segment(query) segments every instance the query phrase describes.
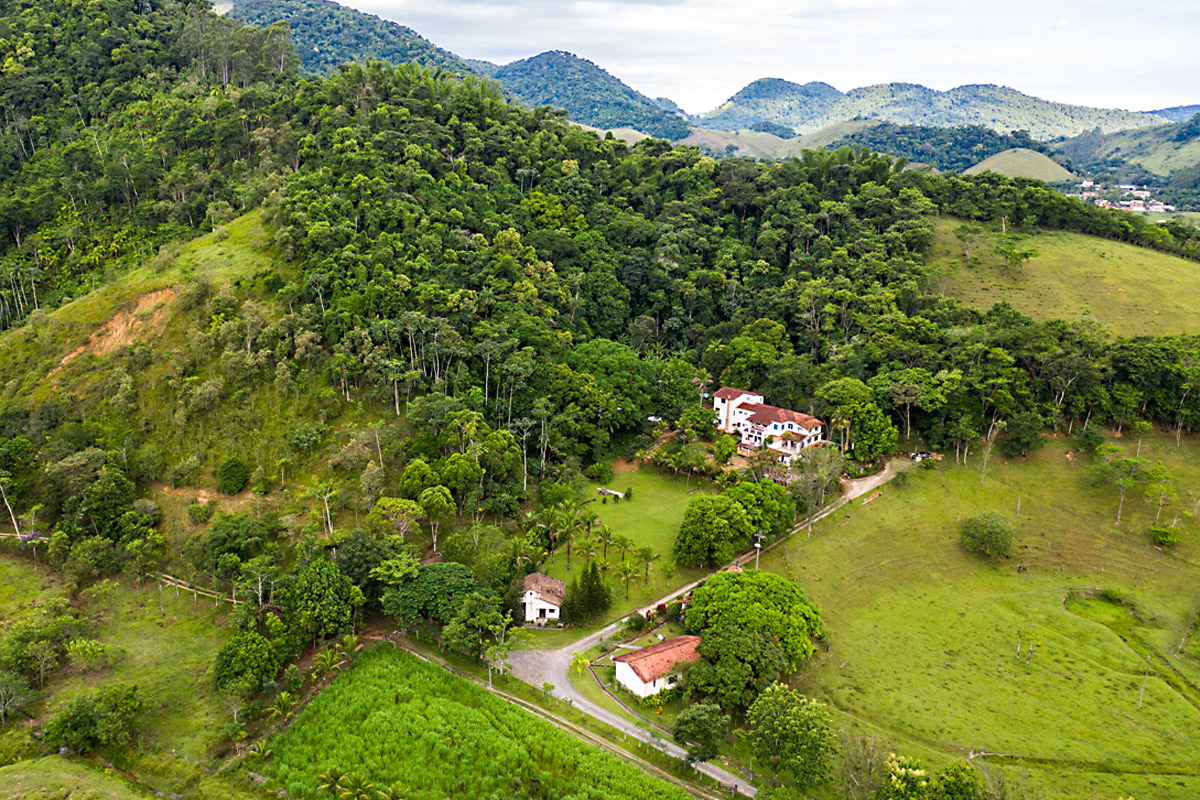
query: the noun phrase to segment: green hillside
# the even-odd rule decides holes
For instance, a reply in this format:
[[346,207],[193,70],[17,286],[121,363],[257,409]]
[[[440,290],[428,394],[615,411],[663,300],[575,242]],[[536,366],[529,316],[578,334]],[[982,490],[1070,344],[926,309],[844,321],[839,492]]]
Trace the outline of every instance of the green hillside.
[[1163,124],[1165,118],[1143,113],[1085,107],[1042,100],[1005,87],[990,85],[968,85],[941,92],[912,84],[891,83],[859,88],[843,94],[825,84],[797,84],[775,79],[755,81],[712,112],[694,120],[698,125],[728,130],[752,127],[753,122],[762,121],[795,129],[802,133],[814,131],[836,122],[860,118],[874,118],[900,124],[943,127],[982,126],[1003,134],[1022,129],[1038,140],[1074,135],[1097,128],[1108,132]]
[[1200,333],[1200,316],[1195,313],[1194,299],[1200,291],[1200,264],[1129,245],[1068,232],[1040,231],[1022,240],[1020,247],[1035,249],[1039,254],[1022,266],[1009,271],[994,249],[999,240],[998,230],[978,235],[971,252],[977,263],[964,267],[964,247],[955,235],[962,222],[943,218],[938,223],[928,263],[949,293],[968,305],[985,310],[997,302],[1008,301],[1018,310],[1037,319],[1068,319],[1091,318],[1125,336]]
[[[1171,800],[1200,794],[1200,650],[1177,652],[1200,602],[1200,526],[1188,519],[1178,551],[1170,554],[1151,546],[1148,531],[1154,509],[1131,496],[1121,526],[1114,526],[1117,492],[1092,485],[1091,456],[1058,439],[1026,458],[992,457],[981,481],[982,443],[975,446],[967,467],[943,460],[934,470],[913,469],[903,487],[891,486],[870,504],[855,503],[818,524],[811,538],[798,537],[762,558],[762,567],[795,579],[820,606],[829,629],[828,646],[799,681],[804,690],[829,702],[846,725],[936,766],[975,753],[974,765],[1033,796],[1065,800],[1134,797],[1144,800]],[[1015,519],[1020,505],[1014,556],[993,563],[963,550],[959,539],[963,520],[991,510]],[[1180,486],[1200,486],[1200,444],[1189,438],[1178,448],[1172,436],[1157,434],[1145,437],[1139,451],[1150,464],[1161,461]],[[1139,446],[1129,435],[1114,441],[1131,457]],[[1152,662],[1139,707],[1148,654]],[[1177,504],[1166,514],[1181,514],[1186,504]]]
[[478,72],[478,62],[470,62],[433,44],[408,27],[347,7],[331,0],[235,0],[230,15],[257,26],[266,27],[280,21],[288,23],[302,66],[313,73],[328,74],[344,63],[379,60],[394,64],[413,63],[432,68],[442,68],[461,76]]
[[679,139],[687,135],[688,125],[678,116],[662,109],[653,101],[632,89],[591,62],[563,51],[553,51],[502,66],[492,76],[519,101],[530,107],[547,105],[566,110],[570,119],[603,129],[618,127],[632,128],[660,138]]
[[721,156],[732,154],[739,157],[782,159],[800,155],[803,151],[857,143],[855,138],[858,133],[869,130],[881,124],[873,120],[852,120],[833,124],[820,130],[798,136],[782,137],[767,132],[748,130],[728,131],[693,127],[689,135],[679,143],[696,146],[714,155]]
[[993,155],[965,170],[963,174],[972,175],[981,174],[989,171],[1012,178],[1026,178],[1053,183],[1060,183],[1072,180],[1074,176],[1067,170],[1044,154],[1027,148],[1013,148]]
[[1169,176],[1174,172],[1200,164],[1200,120],[1190,119],[1183,122],[1144,129],[1110,133],[1090,132],[1054,145],[1080,165],[1096,170],[1110,168],[1135,167],[1160,178]]

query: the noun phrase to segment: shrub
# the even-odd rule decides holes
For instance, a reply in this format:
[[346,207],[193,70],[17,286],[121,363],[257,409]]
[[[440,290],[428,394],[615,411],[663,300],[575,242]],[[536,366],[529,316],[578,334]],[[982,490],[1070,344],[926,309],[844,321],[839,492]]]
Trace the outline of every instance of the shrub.
[[245,486],[249,477],[249,470],[246,464],[238,458],[228,458],[218,467],[218,488],[223,494],[232,495],[238,494]]
[[190,522],[195,525],[203,524],[209,521],[213,514],[213,503],[205,503],[193,502],[187,506],[187,515]]
[[603,484],[612,481],[614,473],[612,461],[599,461],[591,465],[585,470],[585,474],[593,480]]
[[1179,528],[1172,526],[1152,526],[1151,531],[1155,545],[1167,548],[1171,548],[1179,542]]
[[633,491],[631,487],[625,489],[623,494],[626,501],[632,500],[632,495]]
[[963,545],[967,550],[981,553],[991,558],[1007,557],[1011,556],[1015,538],[1015,524],[1006,517],[996,512],[987,512],[966,520],[963,525],[962,538]]
[[267,680],[273,679],[280,667],[280,660],[270,642],[264,637],[254,631],[244,631],[234,635],[218,653],[214,669],[214,687],[219,690],[238,685],[257,688]]
[[74,698],[67,705],[44,729],[44,741],[52,747],[67,747],[76,752],[88,752],[99,747],[128,745],[132,741],[135,723],[142,706],[136,687],[119,685],[106,688],[94,695]]
[[665,620],[670,623],[677,623],[682,619],[683,613],[683,604],[679,602],[672,602],[667,605],[665,612]]
[[625,627],[630,631],[637,633],[644,631],[648,626],[648,621],[646,617],[639,612],[634,612],[625,620]]

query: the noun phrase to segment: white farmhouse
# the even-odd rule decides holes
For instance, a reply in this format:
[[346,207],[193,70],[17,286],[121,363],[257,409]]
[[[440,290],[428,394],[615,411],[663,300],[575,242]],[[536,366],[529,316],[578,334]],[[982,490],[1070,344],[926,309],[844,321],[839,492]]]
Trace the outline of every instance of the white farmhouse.
[[724,432],[739,436],[741,449],[756,450],[765,446],[777,453],[781,461],[789,462],[801,454],[804,449],[823,442],[823,421],[806,414],[765,404],[763,395],[731,387],[723,387],[713,395],[714,409],[717,414],[717,426]]
[[701,640],[699,636],[680,636],[612,658],[615,665],[615,679],[640,698],[648,697],[676,686],[678,674],[682,671],[681,664],[689,664],[699,659],[697,648]]
[[559,621],[562,606],[565,596],[565,582],[540,573],[531,573],[524,578],[523,602],[525,609],[525,622],[544,624],[548,621]]

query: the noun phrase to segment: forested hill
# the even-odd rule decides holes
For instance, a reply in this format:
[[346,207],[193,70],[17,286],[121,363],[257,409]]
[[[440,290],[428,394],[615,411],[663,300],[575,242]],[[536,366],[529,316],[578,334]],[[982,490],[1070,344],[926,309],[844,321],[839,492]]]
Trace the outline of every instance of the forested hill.
[[889,153],[913,162],[929,164],[941,170],[962,172],[990,157],[1014,148],[1024,148],[1048,154],[1055,152],[1048,146],[1035,141],[1024,131],[1000,133],[984,126],[971,126],[940,128],[890,123],[880,123],[861,128],[837,140],[832,146],[861,146],[880,153]]
[[554,51],[501,66],[480,61],[464,59],[427,41],[410,28],[325,0],[236,0],[231,14],[262,27],[281,21],[288,23],[305,69],[327,75],[342,63],[380,60],[393,64],[414,63],[429,67],[442,67],[460,76],[473,73],[493,78],[514,98],[531,107],[545,105],[566,110],[571,120],[602,129],[629,127],[660,138],[680,139],[687,135],[689,128],[679,115],[664,109],[592,63],[565,52]]
[[1153,114],[1094,108],[1047,101],[1004,87],[989,85],[968,85],[941,92],[915,84],[891,83],[858,88],[844,94],[826,84],[812,83],[801,85],[777,79],[764,79],[751,84],[716,109],[694,123],[723,130],[753,128],[755,123],[764,122],[807,133],[840,121],[858,118],[879,119],[900,124],[930,126],[983,126],[1002,133],[1023,129],[1036,139],[1072,136],[1097,127],[1106,132],[1159,125],[1167,120]]
[[659,138],[678,139],[688,136],[689,127],[680,116],[660,107],[657,103],[632,89],[593,63],[566,52],[553,51],[503,66],[492,75],[504,88],[520,101],[531,107],[545,105],[565,109],[571,119],[598,128],[630,127]]
[[432,68],[440,67],[458,75],[491,72],[480,68],[481,62],[471,62],[433,44],[409,28],[328,0],[236,0],[230,15],[260,27],[267,27],[277,22],[285,22],[290,28],[297,51],[306,70],[327,75],[343,63],[364,62],[374,59],[394,64],[413,63]]

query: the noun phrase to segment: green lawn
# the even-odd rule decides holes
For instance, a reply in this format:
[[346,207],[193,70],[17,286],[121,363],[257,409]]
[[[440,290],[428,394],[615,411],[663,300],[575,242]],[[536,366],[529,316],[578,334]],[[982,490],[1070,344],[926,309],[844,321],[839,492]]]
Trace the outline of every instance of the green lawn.
[[27,800],[38,797],[89,800],[138,800],[153,796],[124,780],[106,773],[86,762],[56,755],[0,768],[0,800]]
[[931,268],[947,270],[946,291],[968,305],[987,310],[996,302],[1007,301],[1020,311],[1038,320],[1093,318],[1120,335],[1157,335],[1200,332],[1200,315],[1196,314],[1194,298],[1200,295],[1200,264],[1148,249],[1074,233],[1042,231],[1025,240],[1040,255],[1005,276],[1003,261],[993,253],[993,244],[999,235],[985,234],[975,251],[981,262],[970,269],[963,265],[962,249],[954,234],[962,222],[945,218],[937,222],[936,235],[928,260]]
[[[800,686],[840,711],[842,727],[873,730],[898,751],[924,757],[937,765],[978,750],[1011,755],[987,762],[1015,777],[1025,768],[1044,796],[1059,798],[1173,798],[1200,794],[1200,668],[1166,652],[1180,641],[1190,615],[1200,606],[1200,527],[1189,521],[1176,553],[1152,548],[1147,531],[1154,514],[1131,490],[1121,528],[1115,528],[1116,492],[1090,486],[1088,458],[1066,459],[1067,444],[1054,441],[1028,460],[994,457],[982,485],[977,456],[967,468],[944,462],[934,471],[914,470],[905,487],[892,489],[870,504],[852,503],[849,519],[839,513],[819,523],[812,539],[797,537],[764,557],[762,566],[792,577],[819,604],[828,632],[827,642],[799,679]],[[1019,496],[1022,504],[1015,557],[995,565],[963,551],[958,544],[961,520],[990,509],[1014,516]],[[1200,440],[1176,448],[1170,436],[1147,437],[1142,457],[1162,461],[1173,472],[1182,495],[1200,485]],[[1141,616],[1077,594],[1095,589],[1113,589],[1128,597]],[[1148,652],[1154,656],[1142,709],[1137,707]],[[1016,656],[1018,634],[1022,641],[1022,658]],[[1030,640],[1036,649],[1026,665]]]
[[[618,581],[615,570],[623,555],[610,545],[607,556],[609,568],[605,573],[613,595],[613,606],[603,623],[618,619],[703,576],[704,570],[676,566],[670,581],[663,576],[663,562],[673,561],[672,548],[688,502],[699,491],[712,491],[709,485],[694,480],[690,486],[683,480],[647,471],[632,471],[619,474],[604,487],[621,492],[632,489],[632,500],[602,503],[596,491],[600,484],[590,484],[585,499],[595,498],[588,506],[596,511],[601,522],[610,526],[617,535],[629,537],[637,548],[648,546],[659,556],[650,569],[648,583],[644,566],[639,565],[639,578],[626,594],[626,587]],[[549,560],[542,567],[542,571],[570,583],[587,561],[578,550],[573,552],[570,573],[567,569],[565,547],[556,550],[552,564]],[[545,637],[539,633],[536,647],[551,647],[549,643],[556,633],[547,632]],[[579,637],[583,632],[572,632],[562,644]],[[597,556],[604,560],[603,547],[596,547]],[[634,561],[635,555],[631,552],[626,557]]]

